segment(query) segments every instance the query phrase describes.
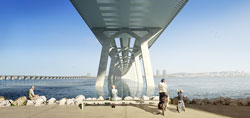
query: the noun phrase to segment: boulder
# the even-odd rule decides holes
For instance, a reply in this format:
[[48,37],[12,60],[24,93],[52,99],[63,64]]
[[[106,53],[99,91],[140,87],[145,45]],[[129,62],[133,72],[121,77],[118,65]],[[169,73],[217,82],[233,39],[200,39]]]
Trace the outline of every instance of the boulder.
[[85,99],[88,100],[92,100],[92,98],[88,97],[90,98]]
[[193,104],[202,105],[203,104],[202,101],[204,100],[200,99],[193,99],[191,103]]
[[222,105],[225,105],[225,101],[224,97],[217,97],[219,98],[215,98],[213,104],[216,105],[220,105],[218,104]]
[[5,100],[5,97],[1,96],[0,97],[0,102]]
[[21,106],[26,105],[27,100],[26,96],[23,96],[18,98],[13,102],[13,106]]
[[41,106],[46,104],[46,100],[47,100],[45,96],[39,96],[38,99],[37,98],[34,102],[35,106]]
[[202,100],[202,104],[208,105],[206,104],[212,104],[212,102],[207,98],[206,98]]
[[159,100],[159,96],[154,96],[153,95],[152,100],[156,100],[154,101]]
[[172,99],[171,98],[171,103],[175,105],[179,104],[178,103],[178,98],[176,97]]
[[184,96],[183,100],[184,102],[184,104],[190,104],[190,101],[188,97]]
[[8,101],[10,100],[4,100],[0,102],[0,107],[7,107],[11,106],[10,102]]
[[99,96],[97,100],[103,100],[105,99],[101,96]]
[[143,94],[142,99],[143,100],[149,100],[149,97],[148,96],[144,96]]
[[33,105],[34,105],[34,102],[31,100],[27,100],[26,106]]
[[[233,101],[233,99],[229,98],[225,98],[224,101],[225,101],[225,105],[231,105],[229,104],[234,105],[230,103],[234,102]],[[237,103],[236,102],[236,104],[237,104]]]
[[249,101],[247,100],[249,99],[237,99],[237,105],[240,106],[248,106]]
[[133,97],[133,100],[140,100],[140,98],[138,97]]
[[66,102],[67,105],[74,105],[74,99],[67,99]]
[[79,95],[75,97],[74,101],[75,105],[77,105],[81,104],[84,99],[85,101],[85,96],[81,95]]
[[47,102],[48,105],[55,104],[56,103],[56,99],[54,98],[50,98]]
[[83,95],[79,95],[74,98],[80,100],[85,100],[85,96]]
[[117,96],[116,99],[117,100],[122,100],[122,98]]
[[65,105],[65,104],[67,100],[66,98],[63,98],[59,100],[59,105]]
[[133,98],[131,96],[127,96],[123,99],[126,100],[133,100]]

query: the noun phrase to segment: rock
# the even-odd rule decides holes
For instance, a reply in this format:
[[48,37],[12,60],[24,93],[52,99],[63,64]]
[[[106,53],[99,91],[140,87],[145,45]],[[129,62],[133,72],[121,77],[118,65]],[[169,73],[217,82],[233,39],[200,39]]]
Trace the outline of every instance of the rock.
[[133,100],[133,98],[131,96],[127,96],[123,99],[126,100]]
[[11,105],[12,104],[13,104],[14,101],[10,99],[9,101]]
[[92,98],[88,98],[85,100],[92,100]]
[[2,100],[4,101],[0,101],[0,107],[7,107],[11,106],[10,102],[8,101],[10,100]]
[[74,98],[76,99],[85,100],[85,96],[83,95],[79,95]]
[[47,100],[45,96],[39,96],[38,99],[37,98],[34,102],[35,106],[41,106],[46,104],[46,100]]
[[4,101],[5,99],[5,97],[1,96],[0,97],[0,102]]
[[140,98],[138,97],[133,97],[133,100],[140,100]]
[[116,99],[117,100],[122,100],[122,98],[117,96]]
[[215,98],[213,104],[216,105],[220,105],[218,104],[225,105],[225,101],[224,97],[218,97],[220,98]]
[[178,103],[178,98],[176,97],[172,99],[171,98],[171,103],[175,105],[179,104]]
[[26,105],[27,100],[26,96],[23,96],[18,98],[13,102],[14,107],[15,106],[21,106]]
[[190,104],[190,101],[188,97],[184,96],[183,100],[184,102],[184,104]]
[[230,105],[233,101],[233,99],[229,98],[225,98],[224,101],[225,101],[225,105]]
[[249,101],[247,100],[249,99],[237,99],[237,105],[240,106],[248,106]]
[[75,105],[77,105],[81,104],[84,99],[85,101],[85,96],[81,95],[79,95],[75,97],[74,101]]
[[155,96],[151,98],[153,99],[151,100],[159,100],[159,96]]
[[200,99],[193,99],[191,103],[193,104],[202,105],[203,104],[202,101],[204,100]]
[[45,96],[39,96],[39,98],[43,99],[44,102],[48,101],[47,100]]
[[144,96],[143,94],[142,99],[143,100],[149,100],[149,97],[148,96]]
[[74,105],[74,99],[67,99],[66,102],[67,105]]
[[65,105],[65,104],[67,100],[66,98],[63,98],[59,100],[59,105]]
[[31,100],[27,100],[26,106],[33,105],[34,105],[34,102]]
[[101,96],[99,96],[97,100],[103,100],[105,99]]
[[212,104],[212,102],[207,98],[206,98],[202,100],[202,104],[208,105],[206,104]]
[[47,102],[48,105],[55,104],[56,103],[56,99],[54,98],[50,98]]

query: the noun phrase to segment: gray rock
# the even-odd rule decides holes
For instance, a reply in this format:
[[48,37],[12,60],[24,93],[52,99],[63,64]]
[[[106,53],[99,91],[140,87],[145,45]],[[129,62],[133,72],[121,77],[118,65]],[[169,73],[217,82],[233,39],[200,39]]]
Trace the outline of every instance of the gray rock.
[[27,100],[26,96],[23,96],[18,98],[13,102],[14,107],[15,106],[21,106],[26,105]]
[[79,95],[75,97],[74,101],[75,105],[77,105],[81,104],[84,99],[85,101],[85,96],[81,95]]
[[142,98],[142,100],[150,100],[148,96],[143,95]]
[[66,98],[63,98],[59,100],[59,105],[65,105],[65,104],[67,100]]
[[133,98],[131,96],[127,96],[123,99],[126,100],[133,100]]
[[27,100],[26,106],[33,105],[34,105],[34,102],[31,100]]
[[202,101],[204,100],[200,99],[193,99],[191,103],[193,104],[202,105],[204,103]]
[[55,104],[56,103],[56,99],[54,98],[50,98],[47,102],[48,105]]
[[66,102],[67,105],[74,105],[74,99],[73,98],[71,99],[67,99]]
[[183,100],[185,104],[190,104],[190,101],[188,97],[184,96]]
[[4,100],[0,102],[0,107],[7,107],[11,106],[10,102],[8,101],[10,100]]
[[212,100],[211,102],[208,98],[206,98],[202,100],[202,104],[208,105],[206,104],[212,104]]
[[101,96],[99,96],[97,100],[103,100],[105,99]]
[[5,97],[4,96],[0,96],[0,102],[5,100]]
[[220,98],[215,98],[213,104],[216,105],[225,105],[226,102],[225,101],[224,97],[218,97]]

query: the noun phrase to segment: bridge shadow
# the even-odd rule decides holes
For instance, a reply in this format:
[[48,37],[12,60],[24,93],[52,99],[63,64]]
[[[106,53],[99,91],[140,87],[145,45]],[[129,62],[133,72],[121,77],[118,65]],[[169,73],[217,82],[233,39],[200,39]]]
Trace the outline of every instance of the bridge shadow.
[[233,118],[250,118],[250,106],[237,106],[221,105],[190,105],[186,106],[186,108],[202,111],[203,111],[215,114],[226,116]]

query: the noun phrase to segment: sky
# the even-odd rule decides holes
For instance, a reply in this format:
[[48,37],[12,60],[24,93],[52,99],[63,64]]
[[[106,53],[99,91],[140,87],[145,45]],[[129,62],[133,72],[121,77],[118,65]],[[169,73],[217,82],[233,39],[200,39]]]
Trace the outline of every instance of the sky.
[[[94,77],[97,73],[101,50],[101,46],[93,34],[72,5],[69,0],[0,0],[0,75],[85,75],[90,72]],[[165,69],[167,73],[191,72],[189,73],[224,71],[241,71],[250,72],[250,0],[190,0],[187,4],[176,17],[158,39],[150,49],[151,60],[153,71]]]

